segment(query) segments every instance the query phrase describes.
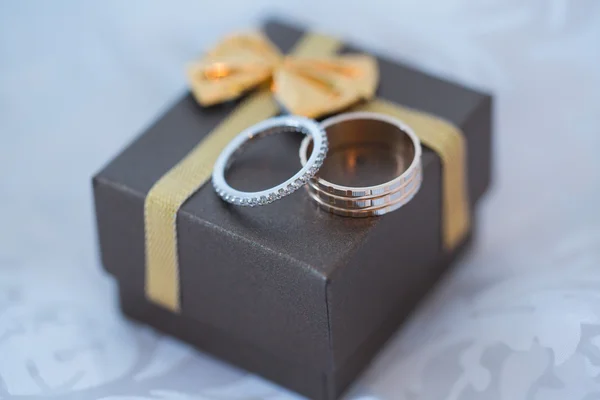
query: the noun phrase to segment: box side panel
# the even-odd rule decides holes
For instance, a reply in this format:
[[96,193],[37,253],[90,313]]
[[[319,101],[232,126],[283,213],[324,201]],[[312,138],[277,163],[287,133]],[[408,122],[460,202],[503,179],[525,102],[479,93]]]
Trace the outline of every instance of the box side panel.
[[200,350],[268,379],[315,400],[332,400],[327,396],[328,391],[325,387],[326,379],[323,372],[317,369],[297,364],[281,358],[275,354],[255,346],[251,343],[245,342],[225,331],[219,330],[190,318],[173,314],[147,301],[142,292],[137,292],[128,287],[120,286],[120,295],[121,307],[125,315],[135,320],[148,324],[158,330],[191,344]]
[[[403,298],[402,304],[392,313],[387,318],[358,348],[342,365],[338,365],[336,370],[332,373],[330,378],[333,383],[332,389],[338,396],[344,392],[353,381],[370,363],[389,339],[396,332],[398,328],[415,309],[429,288],[433,287],[444,275],[448,271],[451,266],[452,262],[467,250],[471,242],[472,235],[469,235],[461,245],[453,252],[445,254],[440,254],[433,265],[426,267],[430,271],[436,271],[428,277],[424,277],[424,281],[430,281],[421,286],[422,292],[415,291],[412,296]],[[385,361],[379,363],[375,363],[374,368],[378,368],[386,369]]]

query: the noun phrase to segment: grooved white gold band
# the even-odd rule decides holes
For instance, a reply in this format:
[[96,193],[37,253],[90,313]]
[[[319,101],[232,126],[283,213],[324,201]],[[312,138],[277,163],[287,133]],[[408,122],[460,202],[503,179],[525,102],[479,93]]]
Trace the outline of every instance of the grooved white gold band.
[[[308,187],[309,194],[314,201],[325,210],[343,216],[359,217],[378,216],[398,209],[411,200],[419,190],[422,180],[421,148],[420,141],[410,127],[398,119],[381,114],[368,112],[354,112],[337,115],[322,122],[322,126],[327,132],[332,149],[344,145],[352,146],[373,141],[383,141],[394,149],[401,150],[413,157],[408,166],[403,172],[389,181],[378,185],[359,187],[353,187],[336,184],[328,181],[317,175],[310,180]],[[303,140],[300,150],[301,165],[306,165],[311,141],[308,137]]]

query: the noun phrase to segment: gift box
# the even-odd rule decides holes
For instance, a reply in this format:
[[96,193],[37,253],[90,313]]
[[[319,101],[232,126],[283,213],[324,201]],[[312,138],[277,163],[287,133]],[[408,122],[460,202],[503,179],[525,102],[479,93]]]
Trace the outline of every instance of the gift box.
[[[459,255],[472,235],[469,228],[450,246],[444,238],[444,222],[453,211],[447,207],[444,174],[449,162],[426,146],[423,153],[424,180],[417,196],[401,209],[378,218],[343,218],[318,209],[304,189],[264,207],[242,208],[226,204],[214,192],[211,184],[205,184],[179,208],[176,216],[177,248],[177,306],[165,306],[149,295],[144,205],[147,196],[154,184],[234,111],[244,98],[209,107],[201,107],[191,94],[186,94],[93,178],[93,183],[102,265],[118,282],[122,311],[128,316],[187,342],[202,350],[313,399],[333,399],[339,397]],[[490,183],[492,98],[488,95],[432,76],[384,57],[378,57],[380,80],[376,97],[434,115],[458,128],[464,137],[466,192],[470,226],[474,225],[474,209]],[[283,181],[299,168],[298,139],[290,135],[277,135],[255,143],[234,166],[228,177],[233,186],[248,190],[264,188]],[[285,54],[307,33],[284,23],[269,21],[262,30]],[[347,45],[340,52],[370,52]]]

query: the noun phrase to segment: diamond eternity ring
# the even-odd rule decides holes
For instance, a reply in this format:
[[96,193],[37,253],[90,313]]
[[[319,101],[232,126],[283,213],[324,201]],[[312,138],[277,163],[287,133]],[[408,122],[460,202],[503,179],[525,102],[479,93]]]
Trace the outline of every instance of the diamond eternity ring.
[[[324,129],[317,122],[307,118],[298,116],[281,116],[265,120],[243,131],[226,146],[219,156],[214,166],[212,177],[212,183],[217,194],[225,201],[234,205],[251,207],[268,204],[287,196],[306,184],[317,172],[325,159],[328,149],[328,141]],[[300,171],[284,182],[274,187],[262,191],[252,192],[239,191],[231,187],[225,179],[226,170],[233,162],[235,157],[245,144],[251,140],[277,133],[289,133],[291,132],[300,132],[310,138],[314,144],[312,148],[316,149],[304,163]]]

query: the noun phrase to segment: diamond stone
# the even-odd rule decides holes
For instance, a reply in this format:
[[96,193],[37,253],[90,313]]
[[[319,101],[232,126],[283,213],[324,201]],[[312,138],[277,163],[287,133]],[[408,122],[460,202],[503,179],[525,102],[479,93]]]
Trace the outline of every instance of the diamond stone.
[[261,196],[259,200],[258,199],[258,204],[262,205],[267,204],[267,200],[268,200],[266,196]]

